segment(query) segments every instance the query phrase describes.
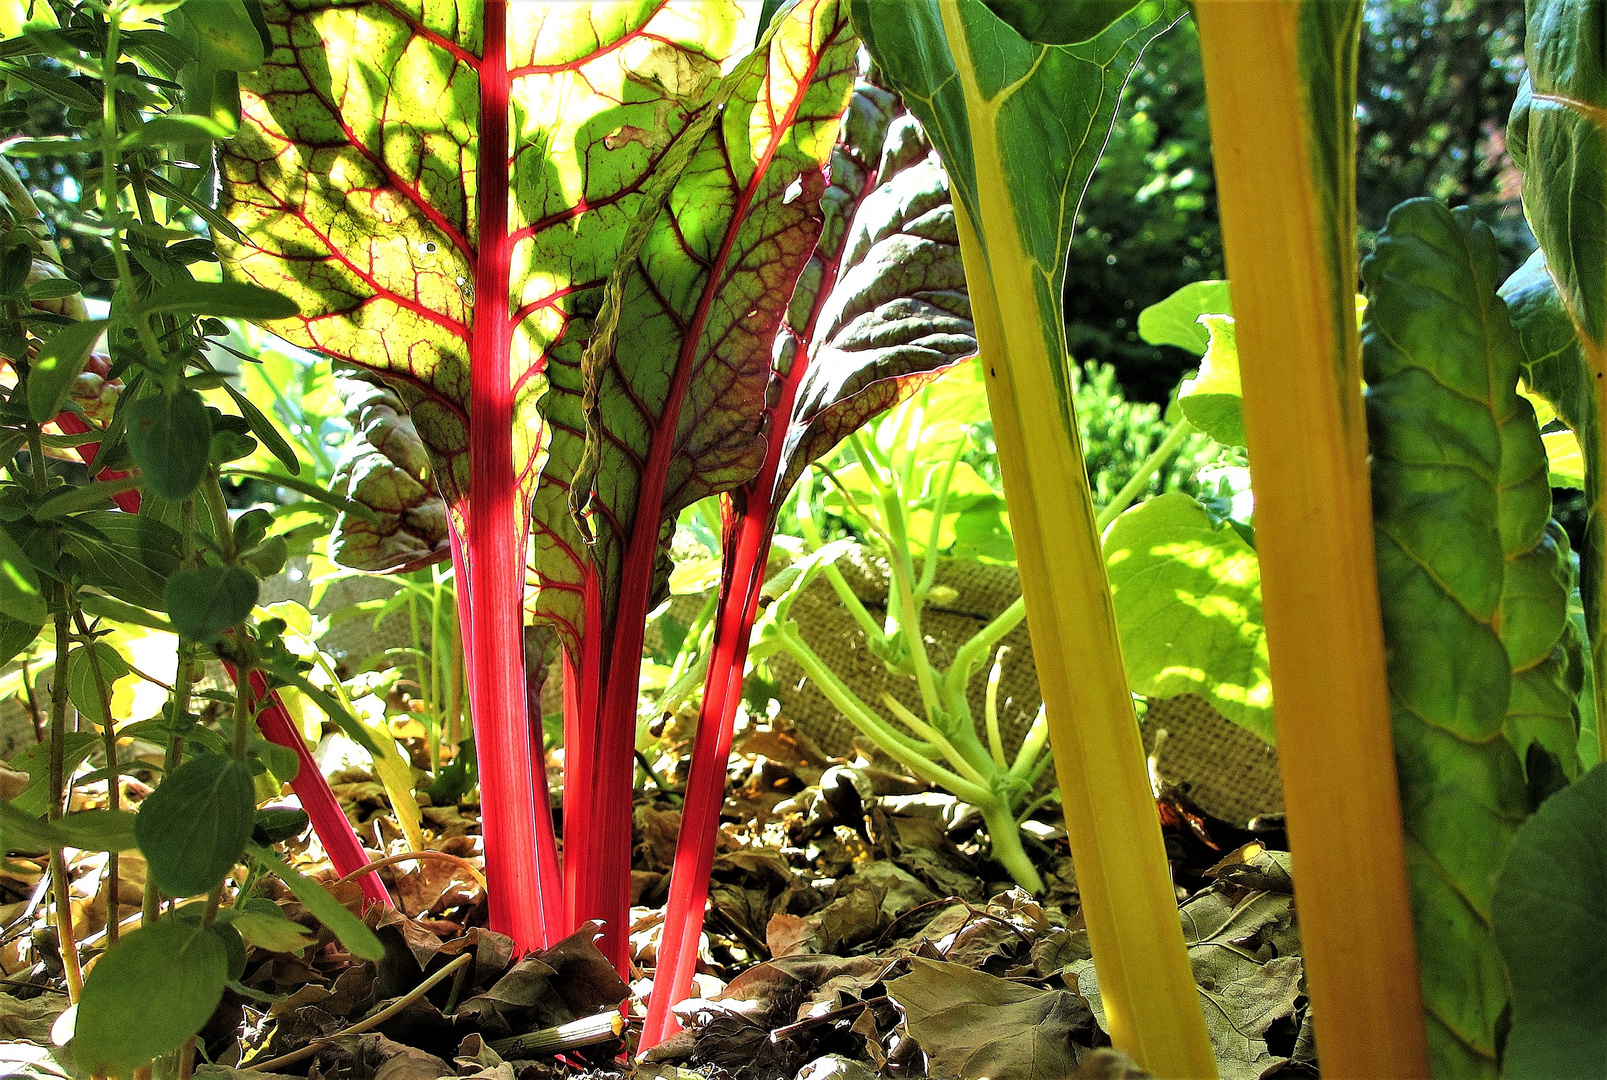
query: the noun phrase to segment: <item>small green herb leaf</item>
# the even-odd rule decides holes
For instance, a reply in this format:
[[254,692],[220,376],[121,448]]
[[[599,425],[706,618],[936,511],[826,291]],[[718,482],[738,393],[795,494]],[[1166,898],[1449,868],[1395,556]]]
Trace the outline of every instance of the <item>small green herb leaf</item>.
[[199,641],[213,641],[223,632],[244,620],[258,599],[259,582],[249,571],[237,566],[202,566],[182,569],[171,575],[164,591],[164,606],[175,629],[183,636]]
[[132,1069],[176,1048],[201,1029],[220,1003],[228,975],[227,946],[212,928],[171,916],[126,935],[100,959],[88,976],[81,999],[73,1047],[77,1063],[87,1075],[127,1075]]
[[300,314],[295,301],[273,290],[243,282],[185,282],[160,287],[142,306],[146,314],[170,313],[248,319],[277,319],[290,318]]
[[4,530],[0,528],[0,609],[8,618],[30,625],[41,625],[48,617],[48,610],[37,573],[19,545]]
[[375,933],[316,882],[297,871],[267,848],[253,844],[249,849],[251,855],[275,873],[286,885],[307,910],[336,935],[343,945],[354,955],[361,959],[378,960],[384,955],[384,949]]
[[30,415],[37,423],[52,421],[61,410],[73,382],[84,369],[94,344],[105,330],[106,319],[71,323],[58,329],[40,348],[30,367],[27,383],[27,399]]
[[102,700],[89,650],[93,648],[99,664],[100,676],[105,682],[106,698],[109,702],[114,683],[131,673],[128,665],[113,646],[103,641],[97,641],[91,646],[80,646],[71,653],[68,662],[68,678],[69,696],[74,706],[97,726],[104,726],[110,719]]
[[191,388],[172,394],[157,394],[137,400],[127,412],[127,439],[130,450],[148,485],[161,497],[175,501],[186,499],[196,490],[205,474],[211,442],[211,420],[200,394]]
[[238,862],[251,835],[255,810],[254,788],[250,768],[232,758],[213,754],[191,759],[169,774],[140,807],[134,831],[156,882],[167,895],[181,897],[207,892]]

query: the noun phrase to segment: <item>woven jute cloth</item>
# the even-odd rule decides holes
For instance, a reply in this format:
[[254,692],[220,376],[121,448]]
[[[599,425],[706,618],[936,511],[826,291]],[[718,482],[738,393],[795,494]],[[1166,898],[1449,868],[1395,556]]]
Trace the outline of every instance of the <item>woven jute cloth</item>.
[[[1145,750],[1152,753],[1160,736],[1156,768],[1162,780],[1184,791],[1204,812],[1238,825],[1258,816],[1283,812],[1276,751],[1251,733],[1230,722],[1198,695],[1151,700],[1140,711]],[[893,674],[868,647],[864,633],[823,575],[811,584],[795,603],[790,613],[803,638],[860,699],[888,718],[881,699],[884,691],[920,715],[920,696],[912,676]],[[956,650],[1020,596],[1019,578],[1014,568],[956,559],[940,559],[934,581],[941,589],[941,602],[929,602],[921,615],[928,656],[940,670],[948,669]],[[782,654],[771,661],[784,716],[832,756],[852,756],[858,729],[832,705],[790,656]],[[1041,705],[1029,634],[1024,622],[1006,636],[998,703],[1001,734],[1012,757]],[[856,547],[837,562],[848,586],[880,624],[886,613],[888,569],[882,558]],[[981,723],[991,655],[972,679],[968,695],[972,714]],[[1040,790],[1054,783],[1052,770],[1040,782]]]

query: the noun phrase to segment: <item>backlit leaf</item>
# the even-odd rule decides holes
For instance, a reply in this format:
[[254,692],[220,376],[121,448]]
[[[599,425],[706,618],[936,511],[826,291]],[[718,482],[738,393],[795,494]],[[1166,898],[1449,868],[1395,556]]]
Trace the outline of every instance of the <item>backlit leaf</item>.
[[1105,535],[1104,549],[1129,681],[1135,693],[1163,698],[1194,692],[1206,697],[1219,712],[1271,743],[1274,739],[1268,654],[1261,610],[1259,565],[1254,551],[1228,522],[1214,522],[1204,507],[1187,494],[1173,492],[1152,498],[1119,516]]
[[1530,808],[1523,755],[1533,740],[1574,758],[1566,605],[1570,587],[1565,537],[1549,521],[1551,503],[1546,457],[1531,405],[1516,392],[1524,355],[1503,303],[1495,294],[1498,259],[1493,237],[1467,210],[1449,211],[1429,200],[1413,200],[1394,209],[1363,272],[1370,299],[1363,334],[1378,573],[1418,950],[1436,1074],[1492,1077],[1500,1018],[1508,1003],[1504,970],[1489,929],[1491,896],[1514,834]]

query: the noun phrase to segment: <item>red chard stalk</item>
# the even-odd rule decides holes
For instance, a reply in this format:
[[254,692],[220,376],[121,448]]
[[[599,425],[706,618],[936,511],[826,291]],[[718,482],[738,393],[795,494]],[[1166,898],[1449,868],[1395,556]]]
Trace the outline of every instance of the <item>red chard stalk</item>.
[[[262,5],[274,47],[259,70],[241,80],[243,122],[222,163],[225,207],[245,239],[221,244],[229,273],[295,296],[302,316],[270,324],[282,337],[379,373],[406,402],[452,517],[481,789],[492,926],[529,951],[559,938],[567,927],[542,762],[528,727],[522,641],[524,573],[533,524],[538,551],[550,542],[539,517],[544,471],[562,504],[570,472],[536,406],[564,363],[574,364],[630,225],[646,210],[649,181],[700,110],[694,107],[743,40],[742,11],[735,3],[697,5],[698,19],[675,3],[619,5],[470,3],[448,7],[404,0],[270,0]],[[544,579],[534,607],[577,650],[585,630],[583,588],[566,606],[557,579]]]
[[569,500],[586,532],[598,578],[601,622],[586,631],[604,634],[594,753],[582,844],[565,836],[570,858],[581,857],[575,910],[604,924],[603,950],[622,973],[627,970],[632,805],[640,664],[647,613],[667,582],[666,548],[681,509],[748,481],[763,465],[767,446],[761,426],[773,344],[794,285],[818,239],[825,168],[853,81],[858,43],[837,0],[800,0],[782,11],[757,49],[723,79],[695,127],[672,146],[652,189],[651,210],[635,222],[605,293],[605,301],[582,365],[585,444]]
[[902,116],[895,95],[862,82],[849,105],[833,155],[821,239],[794,292],[772,370],[766,458],[760,472],[726,499],[724,557],[715,635],[695,741],[657,968],[641,1045],[654,1046],[678,1027],[670,1009],[690,992],[715,852],[734,724],[766,563],[780,505],[807,464],[832,449],[842,438],[976,350],[946,179],[912,117]]

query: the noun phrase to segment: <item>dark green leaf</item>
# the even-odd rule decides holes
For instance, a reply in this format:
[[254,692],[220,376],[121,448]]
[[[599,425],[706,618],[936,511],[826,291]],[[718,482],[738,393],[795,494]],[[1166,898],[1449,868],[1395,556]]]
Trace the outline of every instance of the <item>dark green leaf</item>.
[[[86,582],[137,608],[163,610],[163,589],[170,574],[179,567],[181,538],[176,530],[146,515],[106,510],[87,512],[63,519],[63,548],[77,559]],[[105,610],[95,609],[101,599],[86,596],[82,602],[86,610],[133,622],[142,622],[132,610],[107,606]]]
[[249,571],[237,566],[203,566],[178,570],[170,577],[164,592],[164,606],[176,631],[183,636],[200,641],[212,641],[223,632],[243,621],[257,601],[260,583]]
[[[104,726],[110,719],[101,702],[101,691],[89,653],[90,646],[80,645],[71,652],[68,662],[68,682],[70,699],[79,712],[98,726]],[[97,641],[92,645],[99,664],[100,678],[104,680],[106,700],[110,699],[116,681],[130,674],[130,669],[116,649],[107,642]]]
[[[10,769],[27,773],[30,778],[30,786],[10,802],[14,808],[35,817],[42,817],[48,812],[50,799],[48,779],[50,760],[50,740],[29,746],[12,757],[7,764]],[[64,732],[62,740],[64,771],[70,776],[89,756],[101,742],[100,736],[91,732]]]
[[201,483],[207,466],[211,440],[211,420],[200,394],[193,390],[185,389],[173,394],[159,393],[142,398],[127,410],[127,437],[129,448],[148,485],[163,498],[179,501],[189,497]]
[[40,851],[56,847],[68,847],[94,851],[121,851],[136,847],[133,828],[136,815],[126,811],[97,810],[79,811],[52,822],[29,814],[7,802],[0,802],[0,845],[7,851],[17,850]]
[[161,287],[141,306],[146,314],[170,313],[260,320],[289,318],[299,314],[299,308],[293,300],[269,289],[243,282],[185,282]]
[[14,657],[28,647],[37,637],[43,626],[43,620],[37,623],[17,619],[7,614],[0,613],[0,665],[8,664]]
[[1602,1075],[1602,1063],[1607,1060],[1607,901],[1607,765],[1598,765],[1575,783],[1548,799],[1518,831],[1496,886],[1492,907],[1495,939],[1507,966],[1512,988],[1512,1022],[1505,1046],[1502,1075],[1513,1080],[1593,1080]]
[[188,920],[170,916],[127,934],[100,959],[87,978],[80,1003],[72,1048],[78,1065],[88,1074],[122,1075],[178,1047],[202,1028],[220,1003],[228,976],[227,945],[212,929]]
[[42,625],[48,617],[48,608],[38,575],[31,562],[21,548],[4,529],[0,529],[0,609],[8,617],[19,622],[34,625]]
[[59,74],[20,64],[2,64],[0,68],[0,74],[19,81],[69,107],[98,114],[101,108],[101,101],[86,88],[73,80]]
[[1088,41],[1100,34],[1134,7],[1139,0],[982,0],[989,9],[1028,41],[1056,45],[1070,45]]
[[251,855],[276,874],[309,912],[331,931],[351,953],[361,959],[378,960],[384,955],[384,948],[371,929],[336,900],[316,882],[298,872],[267,848],[254,844],[249,847]]
[[223,469],[223,475],[247,477],[264,481],[292,490],[345,513],[353,514],[377,525],[382,519],[372,508],[335,494],[319,485],[296,476],[290,476],[242,468]]
[[301,835],[310,826],[310,818],[303,810],[279,807],[269,807],[257,811],[254,819],[252,841],[257,844],[267,846],[279,843]]
[[140,481],[138,477],[123,477],[104,481],[95,481],[80,487],[68,487],[47,498],[34,509],[33,517],[41,521],[57,518],[83,510],[102,507],[116,495],[139,487]]
[[206,892],[219,882],[240,859],[251,835],[255,809],[255,794],[249,767],[229,757],[211,754],[189,760],[166,776],[141,806],[134,827],[139,846],[159,887],[169,896],[184,897]]
[[301,464],[294,451],[270,419],[242,393],[231,384],[226,381],[222,386],[235,402],[253,432],[267,447],[292,475],[300,475]]

